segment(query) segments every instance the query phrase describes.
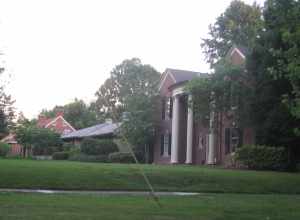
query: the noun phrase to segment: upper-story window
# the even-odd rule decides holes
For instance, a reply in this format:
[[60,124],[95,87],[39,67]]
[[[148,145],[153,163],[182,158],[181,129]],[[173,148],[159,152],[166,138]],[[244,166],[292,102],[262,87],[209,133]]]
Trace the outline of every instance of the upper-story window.
[[172,97],[167,97],[167,98],[162,100],[162,120],[172,119],[170,118],[172,118],[172,114],[173,102]]

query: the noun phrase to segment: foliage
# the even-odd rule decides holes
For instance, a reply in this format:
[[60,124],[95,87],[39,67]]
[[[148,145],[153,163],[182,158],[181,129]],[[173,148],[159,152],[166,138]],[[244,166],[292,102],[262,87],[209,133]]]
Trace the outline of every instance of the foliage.
[[126,118],[122,123],[121,128],[121,133],[126,137],[129,142],[134,148],[134,150],[144,151],[144,148],[152,144],[153,139],[154,140],[156,121],[157,116],[156,112],[158,104],[156,100],[156,96],[150,97],[144,95],[135,96],[127,97],[126,102],[126,108],[127,113]]
[[187,83],[186,88],[187,92],[193,94],[193,106],[196,118],[200,119],[203,123],[207,123],[207,120],[210,116],[210,112],[214,111],[216,113],[226,113],[227,117],[232,118],[239,127],[243,127],[251,124],[252,118],[251,109],[251,105],[253,97],[253,86],[249,83],[251,79],[245,71],[243,66],[239,66],[229,63],[226,59],[222,59],[215,66],[215,73],[206,78],[198,78]]
[[118,151],[118,148],[116,144],[114,143],[112,139],[103,139],[89,138],[85,138],[82,140],[81,147],[81,152],[88,155],[107,155],[110,153]]
[[70,155],[69,160],[72,161],[89,162],[94,162],[105,163],[109,162],[108,156],[106,155],[90,155],[79,153],[81,154],[76,154]]
[[69,152],[64,151],[62,152],[56,152],[52,154],[52,159],[55,160],[67,160],[69,157]]
[[0,142],[0,156],[3,157],[7,155],[10,149],[10,148],[9,144],[2,142]]
[[206,56],[207,60],[212,66],[217,63],[217,61],[225,56],[229,50],[233,45],[241,45],[248,48],[252,48],[254,44],[255,40],[258,36],[263,27],[263,22],[261,18],[261,10],[259,6],[255,3],[251,6],[246,4],[240,0],[235,0],[231,2],[230,6],[226,9],[224,13],[219,16],[214,24],[209,26],[209,38],[204,39],[201,45],[203,49]]
[[35,126],[33,126],[29,124],[30,125],[26,125],[17,127],[16,134],[16,138],[18,142],[18,143],[22,144],[25,150],[25,151],[29,149],[33,149],[34,152],[44,155],[51,154],[55,151],[55,147],[57,148],[61,146],[62,142],[60,138],[60,134],[57,133],[47,128],[39,128]]
[[[2,138],[8,134],[9,130],[15,127],[15,121],[14,123],[15,115],[15,110],[14,106],[15,100],[12,99],[11,95],[8,95],[5,91],[5,83],[2,79],[0,86],[0,138]],[[0,67],[0,75],[2,75],[5,70],[3,67]]]
[[108,157],[110,162],[115,163],[135,163],[135,162],[131,154],[132,153],[118,152],[113,152],[115,153],[110,153]]
[[299,19],[300,5],[299,1],[291,0],[284,1],[280,0],[270,0],[266,2],[263,13],[264,17],[264,29],[256,43],[252,53],[248,58],[247,69],[254,77],[256,82],[255,93],[255,101],[253,105],[254,121],[256,125],[257,143],[262,144],[288,147],[290,156],[289,161],[294,164],[300,139],[298,132],[300,120],[297,116],[297,105],[298,100],[297,89],[299,85],[299,73],[296,63],[299,62],[299,38],[295,37],[299,35]]
[[112,116],[116,116],[120,117],[120,114],[124,111],[125,99],[132,96],[136,97],[137,99],[139,95],[143,95],[147,97],[151,97],[157,93],[157,85],[159,81],[159,74],[154,68],[149,65],[145,65],[141,63],[141,60],[137,58],[134,58],[129,60],[125,60],[120,64],[113,69],[110,74],[110,78],[106,80],[104,84],[100,87],[96,94],[97,99],[95,103],[95,107],[98,112],[103,112],[107,116],[111,118],[115,118]]
[[80,147],[73,144],[74,143],[64,142],[62,146],[63,151],[71,151],[71,150],[79,148]]
[[157,87],[160,76],[158,72],[151,66],[142,64],[138,58],[134,58],[129,60],[125,60],[119,65],[118,65],[111,71],[110,78],[106,80],[96,93],[97,99],[95,105],[100,113],[101,112],[109,117],[111,117],[115,120],[120,120],[122,113],[126,112],[126,120],[123,121],[121,128],[121,133],[135,149],[147,149],[151,146],[154,135],[155,119],[157,103]]
[[90,106],[88,105],[82,100],[75,99],[74,101],[63,106],[56,106],[51,110],[42,110],[41,114],[47,117],[55,117],[57,113],[62,112],[63,112],[64,116],[64,117],[74,128],[79,129],[87,127],[94,125],[103,121],[103,118],[98,116],[94,109],[93,108],[92,103]]
[[282,147],[273,147],[261,145],[248,145],[237,149],[236,154],[236,159],[246,166],[251,169],[264,170],[282,170],[286,168],[288,162],[286,149]]
[[264,46],[268,51],[267,56],[272,56],[272,62],[268,63],[266,67],[275,80],[280,78],[287,79],[293,90],[284,94],[283,99],[290,108],[291,113],[298,118],[300,118],[300,62],[299,58],[300,52],[300,15],[299,17],[300,9],[300,2],[296,0],[267,0],[264,12],[265,26],[265,33],[264,38],[266,43]]

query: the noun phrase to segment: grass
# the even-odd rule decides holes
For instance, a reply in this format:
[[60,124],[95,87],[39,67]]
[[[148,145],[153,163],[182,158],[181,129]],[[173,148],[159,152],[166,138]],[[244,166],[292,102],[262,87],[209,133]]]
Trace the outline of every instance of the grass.
[[249,220],[253,219],[276,220],[283,219],[296,220],[300,219],[300,195],[252,195],[248,194],[244,195],[238,194],[206,194],[198,196],[186,197],[162,197],[160,200],[162,205],[161,209],[148,198],[135,196],[99,196],[67,195],[50,195],[30,194],[0,193],[0,219],[36,220],[39,219],[47,220],[54,219],[59,220],[68,219],[77,220],[86,219],[91,220],[95,219],[114,220],[122,219],[123,220],[141,220],[145,219],[150,220],[180,220],[185,219],[194,220],[198,219],[205,220],[220,220],[225,219],[238,220],[245,219]]
[[[63,161],[44,161],[22,160],[16,160],[0,159],[0,188],[62,189],[101,190],[148,190],[139,172],[137,165],[112,164],[86,163]],[[184,191],[207,192],[230,193],[248,193],[265,194],[269,193],[300,194],[300,173],[294,173],[251,171],[229,170],[218,168],[212,168],[196,166],[171,166],[141,165],[153,185],[155,190],[164,191]]]

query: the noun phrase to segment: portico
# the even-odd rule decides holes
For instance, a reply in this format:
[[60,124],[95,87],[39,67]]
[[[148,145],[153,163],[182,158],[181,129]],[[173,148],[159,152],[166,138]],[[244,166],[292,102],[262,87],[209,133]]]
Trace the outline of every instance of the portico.
[[159,127],[157,129],[154,156],[154,160],[156,163],[167,164],[208,164],[208,155],[212,158],[211,162],[215,162],[214,150],[209,150],[208,147],[214,147],[214,143],[209,145],[210,136],[209,138],[209,130],[207,126],[195,120],[195,116],[193,110],[193,96],[186,91],[185,88],[186,82],[199,77],[207,78],[210,75],[202,73],[182,70],[168,69],[163,73],[159,86],[159,90],[161,99],[161,115]]
[[[172,121],[172,129],[171,152],[171,164],[175,164],[179,163],[179,147],[180,127],[182,125],[180,122],[181,113],[180,110],[181,104],[186,104],[187,109],[186,130],[186,148],[185,150],[186,154],[185,163],[188,164],[192,164],[193,162],[193,124],[194,122],[192,104],[192,95],[190,94],[186,94],[183,88],[184,87],[178,87],[173,90],[172,95],[173,103],[172,110],[173,114]],[[187,101],[182,103],[179,99],[183,96],[187,96]]]

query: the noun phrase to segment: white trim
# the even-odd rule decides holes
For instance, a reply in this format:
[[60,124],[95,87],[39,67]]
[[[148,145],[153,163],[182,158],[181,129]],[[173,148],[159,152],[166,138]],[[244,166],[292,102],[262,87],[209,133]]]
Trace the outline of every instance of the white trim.
[[236,47],[235,47],[230,54],[231,57],[235,51],[244,59],[246,59],[245,55]]
[[169,71],[165,71],[165,73],[163,74],[165,74],[159,85],[158,91],[159,90],[160,91],[163,85],[165,80],[166,80],[166,79],[169,74],[174,82],[175,84],[176,82],[176,81],[174,77]]
[[44,126],[46,128],[50,125],[54,123],[55,122],[60,118],[74,131],[76,131],[76,129],[64,119],[64,117],[60,115],[61,116],[58,116],[54,119]]

